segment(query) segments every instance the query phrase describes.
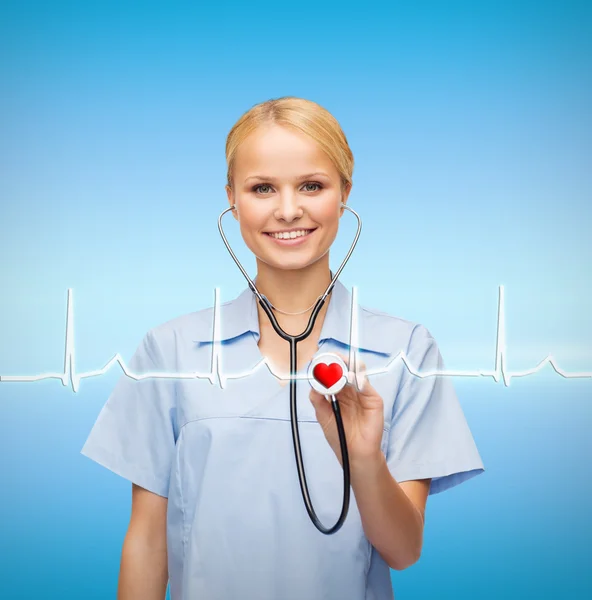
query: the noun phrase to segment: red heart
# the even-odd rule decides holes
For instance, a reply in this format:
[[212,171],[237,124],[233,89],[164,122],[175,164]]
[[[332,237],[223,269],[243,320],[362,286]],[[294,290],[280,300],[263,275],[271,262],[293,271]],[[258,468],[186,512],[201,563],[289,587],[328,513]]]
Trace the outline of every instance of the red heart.
[[313,375],[317,381],[319,381],[325,388],[329,388],[340,380],[343,374],[342,367],[337,363],[332,363],[328,365],[324,363],[318,363],[313,370]]

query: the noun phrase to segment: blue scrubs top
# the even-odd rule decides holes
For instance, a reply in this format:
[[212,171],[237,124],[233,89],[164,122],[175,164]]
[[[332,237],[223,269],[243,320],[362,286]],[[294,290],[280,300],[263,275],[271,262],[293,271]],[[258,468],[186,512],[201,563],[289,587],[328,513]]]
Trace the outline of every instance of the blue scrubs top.
[[[168,498],[167,521],[168,567],[172,600],[281,600],[393,600],[390,570],[365,536],[353,493],[345,525],[336,534],[325,536],[312,525],[303,503],[294,458],[290,424],[289,390],[264,366],[245,378],[227,379],[223,388],[205,379],[179,379],[152,377],[136,380],[123,375],[103,407],[81,453],[140,486]],[[414,377],[399,359],[388,371],[368,377],[384,401],[385,419],[382,446],[391,473],[398,482],[432,477],[430,494],[441,492],[485,470],[449,377]],[[148,331],[128,366],[135,373],[206,373],[212,369],[213,308],[182,316]],[[412,366],[422,372],[444,369],[438,346],[424,326],[360,306],[358,310],[359,356],[369,371],[383,367],[400,351],[405,351]],[[309,399],[310,382],[298,380],[298,414],[304,463],[312,501],[321,522],[329,527],[337,520],[342,504],[343,471],[321,430]],[[259,330],[256,297],[247,287],[237,298],[220,306],[221,374],[235,374],[247,372],[263,359],[258,346]],[[338,281],[330,296],[317,352],[349,351],[351,293]]]

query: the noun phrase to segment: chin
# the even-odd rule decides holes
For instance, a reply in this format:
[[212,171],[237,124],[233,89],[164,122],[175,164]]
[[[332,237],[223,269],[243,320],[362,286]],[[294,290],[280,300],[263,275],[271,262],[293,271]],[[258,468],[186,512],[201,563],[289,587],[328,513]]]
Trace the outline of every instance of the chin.
[[281,262],[275,261],[263,261],[267,263],[266,264],[275,269],[281,270],[292,271],[300,270],[305,268],[311,264],[310,262],[302,261],[285,261]]
[[277,260],[277,257],[271,258],[261,258],[261,260],[274,269],[283,270],[299,270],[304,269],[312,265],[322,258],[323,254],[310,258],[300,258],[296,257],[290,258],[287,257],[282,260]]

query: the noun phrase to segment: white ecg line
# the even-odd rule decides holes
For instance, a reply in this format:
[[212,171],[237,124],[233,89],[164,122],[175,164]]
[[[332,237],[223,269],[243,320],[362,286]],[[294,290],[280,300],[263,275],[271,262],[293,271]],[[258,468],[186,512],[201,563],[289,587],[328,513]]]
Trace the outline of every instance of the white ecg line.
[[[248,377],[265,366],[275,378],[282,380],[289,380],[290,376],[283,376],[274,372],[267,358],[263,358],[251,369],[235,374],[223,374],[220,336],[220,306],[219,289],[215,288],[213,324],[211,368],[209,372],[175,373],[153,372],[138,374],[131,371],[119,353],[112,357],[103,368],[77,374],[75,366],[74,323],[73,295],[71,287],[67,296],[67,310],[65,334],[65,350],[63,371],[59,373],[49,373],[27,376],[0,375],[0,382],[34,382],[49,379],[59,379],[65,387],[70,385],[74,393],[78,391],[81,380],[104,375],[117,363],[125,375],[136,380],[152,378],[173,379],[208,379],[212,385],[217,383],[222,388],[227,380]],[[500,286],[498,298],[497,327],[495,350],[495,361],[493,370],[460,371],[419,371],[411,365],[405,353],[401,352],[392,357],[384,367],[364,370],[364,375],[369,376],[386,373],[395,367],[398,361],[402,362],[411,375],[421,378],[440,376],[493,378],[496,383],[502,381],[506,387],[510,385],[511,379],[533,375],[548,365],[560,376],[567,379],[584,378],[592,378],[592,372],[569,372],[559,367],[550,354],[532,368],[520,371],[507,371],[505,358],[506,350],[504,286]],[[349,360],[350,370],[356,374],[356,382],[359,386],[358,354],[357,349],[358,332],[357,288],[353,286],[350,322],[349,348]],[[308,374],[294,375],[294,379],[308,379]]]

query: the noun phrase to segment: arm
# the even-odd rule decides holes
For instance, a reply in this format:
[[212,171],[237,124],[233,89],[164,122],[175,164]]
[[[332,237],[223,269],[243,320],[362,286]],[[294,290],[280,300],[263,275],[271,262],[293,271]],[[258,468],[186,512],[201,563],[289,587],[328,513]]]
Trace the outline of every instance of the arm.
[[166,527],[167,499],[132,483],[132,514],[123,545],[118,588],[118,600],[164,600],[168,579]]
[[[351,484],[360,514],[365,535],[390,567],[397,570],[402,570],[415,563],[420,557],[423,541],[424,513],[431,480],[418,478],[399,484],[392,475],[381,447],[384,423],[384,402],[365,375],[357,390],[353,385],[347,385],[337,394],[348,446]],[[334,414],[330,404],[314,388],[309,395],[319,422],[330,445],[341,463],[341,454]],[[361,370],[365,373],[365,365],[360,363]],[[340,355],[347,365],[347,357]]]
[[387,466],[386,459],[382,453],[378,453],[376,457],[350,462],[352,488],[354,492],[366,536],[390,567],[396,570],[402,570],[412,565],[419,559],[422,550],[425,507],[430,485],[430,479],[403,482],[399,484],[392,476]]

